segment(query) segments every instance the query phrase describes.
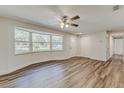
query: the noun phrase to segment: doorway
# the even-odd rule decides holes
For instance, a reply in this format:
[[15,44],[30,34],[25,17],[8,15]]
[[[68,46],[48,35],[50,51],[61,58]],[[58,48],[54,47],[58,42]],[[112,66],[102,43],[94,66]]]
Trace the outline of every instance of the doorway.
[[113,54],[118,55],[123,55],[123,37],[113,37]]

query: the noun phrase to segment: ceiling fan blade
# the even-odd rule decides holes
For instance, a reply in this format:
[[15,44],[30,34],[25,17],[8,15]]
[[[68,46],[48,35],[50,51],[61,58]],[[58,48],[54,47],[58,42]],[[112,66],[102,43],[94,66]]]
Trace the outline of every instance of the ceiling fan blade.
[[79,27],[78,26],[80,25],[76,24],[71,24],[71,26]]
[[71,20],[75,20],[80,18],[78,15],[73,17],[72,16]]

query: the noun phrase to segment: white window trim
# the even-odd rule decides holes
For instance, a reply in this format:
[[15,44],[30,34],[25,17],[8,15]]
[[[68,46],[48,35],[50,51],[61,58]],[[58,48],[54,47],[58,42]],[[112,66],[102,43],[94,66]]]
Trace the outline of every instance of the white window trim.
[[[49,32],[42,32],[37,30],[27,29],[27,28],[23,28],[23,27],[15,27],[15,29],[14,29],[14,54],[16,56],[16,55],[25,55],[25,54],[32,54],[32,53],[41,53],[41,52],[61,52],[64,51],[64,35],[61,35],[61,34],[54,34],[54,33],[49,33]],[[24,30],[24,31],[29,32],[30,35],[29,37],[30,40],[29,40],[30,45],[29,45],[30,51],[29,52],[25,52],[25,53],[15,53],[15,42],[18,42],[15,40],[15,31],[16,29],[21,29]],[[50,42],[49,42],[50,43],[50,50],[46,50],[46,51],[43,50],[43,51],[33,51],[33,47],[32,44],[34,43],[32,42],[32,33],[42,34],[42,35],[50,35]],[[63,39],[63,41],[62,41],[62,49],[61,50],[52,50],[52,34],[53,36],[62,36]],[[19,41],[19,42],[23,42],[23,41]],[[25,42],[25,41],[24,42]]]

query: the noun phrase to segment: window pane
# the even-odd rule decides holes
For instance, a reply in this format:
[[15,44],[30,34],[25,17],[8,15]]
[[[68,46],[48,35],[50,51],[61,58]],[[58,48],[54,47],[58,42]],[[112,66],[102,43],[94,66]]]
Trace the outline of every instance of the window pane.
[[52,36],[52,42],[63,42],[63,36],[59,36],[58,34],[58,36],[56,35],[54,36]]
[[61,42],[52,42],[52,50],[62,50],[63,48],[63,43]]
[[46,42],[42,42],[40,43],[33,43],[33,51],[46,51],[50,50],[50,43]]
[[16,29],[15,32],[15,41],[29,41],[29,32],[25,31],[26,30]]
[[50,42],[50,35],[45,35],[34,33],[32,33],[32,42]]
[[29,43],[25,42],[15,42],[15,54],[26,53],[30,51],[29,47]]
[[52,50],[62,50],[63,48],[63,36],[57,35],[53,35],[52,38]]

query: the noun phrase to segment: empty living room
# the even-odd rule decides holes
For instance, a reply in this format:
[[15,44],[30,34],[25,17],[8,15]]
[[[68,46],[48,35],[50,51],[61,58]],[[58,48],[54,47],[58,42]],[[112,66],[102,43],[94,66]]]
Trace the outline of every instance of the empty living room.
[[123,88],[124,86],[124,5],[0,5],[0,67],[0,88]]

